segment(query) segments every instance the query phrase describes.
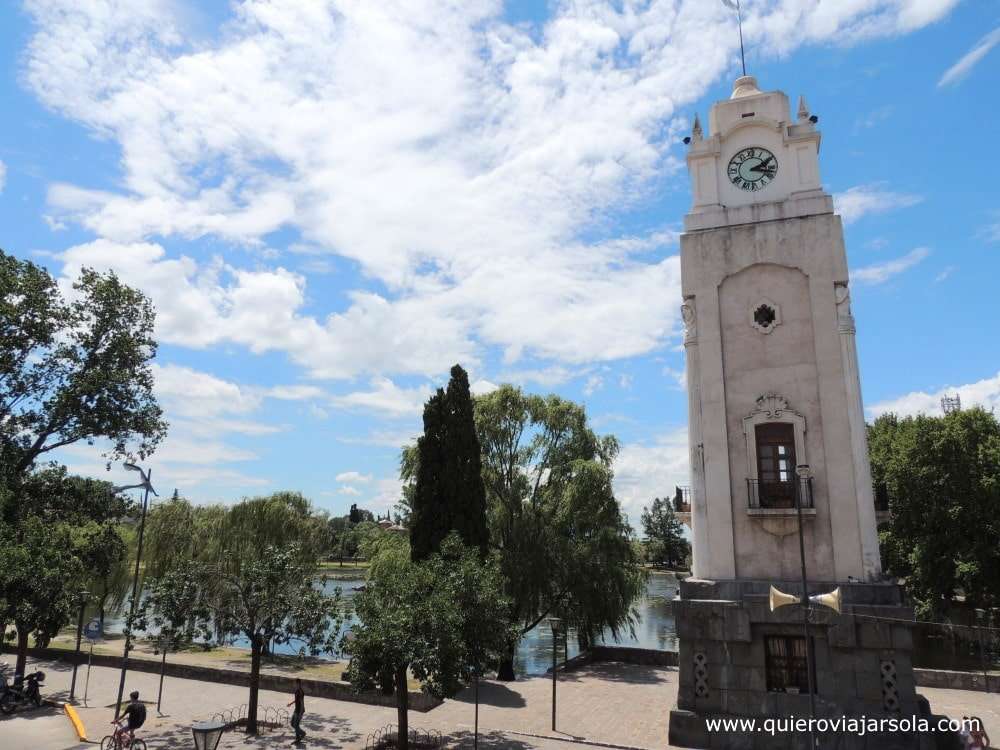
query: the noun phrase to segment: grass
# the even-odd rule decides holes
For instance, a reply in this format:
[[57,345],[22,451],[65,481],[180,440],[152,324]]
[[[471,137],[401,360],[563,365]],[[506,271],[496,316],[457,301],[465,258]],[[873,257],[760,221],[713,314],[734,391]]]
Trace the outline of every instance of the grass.
[[[346,681],[344,674],[348,665],[346,661],[332,661],[313,657],[281,654],[263,657],[261,672],[328,681]],[[208,667],[235,669],[250,672],[250,650],[228,646],[216,647],[206,650],[199,646],[195,646],[167,655],[167,662],[182,663]],[[110,634],[94,645],[94,654],[120,656],[122,652],[123,638],[122,634]],[[153,653],[153,643],[139,639],[135,643],[129,658],[158,662],[161,657]],[[49,648],[71,651],[75,648],[75,629],[67,628],[49,643]],[[409,690],[420,691],[421,683],[410,676],[408,683]],[[89,652],[89,644],[85,642],[80,645],[83,653]]]

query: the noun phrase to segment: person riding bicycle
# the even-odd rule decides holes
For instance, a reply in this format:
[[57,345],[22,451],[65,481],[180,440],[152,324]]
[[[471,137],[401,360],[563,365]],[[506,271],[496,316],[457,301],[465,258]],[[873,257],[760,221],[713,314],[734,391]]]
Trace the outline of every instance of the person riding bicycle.
[[135,733],[144,723],[146,719],[146,706],[139,701],[139,691],[133,691],[130,695],[130,702],[124,710],[120,719],[111,723],[120,723],[120,728],[114,733],[119,738],[126,733],[133,739]]

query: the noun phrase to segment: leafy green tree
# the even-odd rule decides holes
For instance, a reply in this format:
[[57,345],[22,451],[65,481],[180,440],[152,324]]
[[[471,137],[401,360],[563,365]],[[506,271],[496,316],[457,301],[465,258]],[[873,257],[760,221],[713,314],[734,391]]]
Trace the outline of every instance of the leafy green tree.
[[690,544],[684,537],[682,524],[677,518],[669,500],[656,497],[649,507],[644,507],[641,516],[641,520],[646,540],[646,557],[649,562],[676,568],[685,565],[690,552]]
[[383,551],[374,563],[365,591],[354,600],[359,622],[341,644],[351,658],[348,677],[357,689],[369,689],[387,680],[392,681],[397,699],[399,747],[408,748],[408,673],[420,680],[428,691],[442,697],[452,696],[491,663],[510,640],[509,605],[503,595],[503,581],[495,562],[483,559],[477,549],[465,547],[456,532],[442,541],[440,552],[414,563],[403,546]]
[[[21,478],[16,491],[17,501],[6,506],[6,515],[0,519],[0,534],[5,540],[6,563],[0,573],[0,599],[4,604],[0,622],[14,622],[17,628],[19,668],[24,666],[29,636],[33,633],[38,643],[47,643],[78,609],[78,591],[85,582],[85,562],[99,562],[105,551],[95,547],[104,532],[101,528],[124,516],[132,508],[125,499],[112,494],[110,484],[69,475],[63,466],[50,466],[28,472]],[[8,488],[5,495],[9,498],[13,493]]]
[[76,594],[84,570],[74,551],[68,527],[64,524],[50,525],[36,517],[29,517],[16,530],[9,525],[0,525],[0,588],[4,610],[0,621],[15,623],[17,638],[17,656],[14,672],[24,674],[29,638],[33,634],[38,642],[47,643],[72,616],[79,606]]
[[162,650],[162,664],[165,665],[168,652],[176,650],[200,637],[207,641],[211,636],[210,621],[211,613],[206,601],[205,591],[208,578],[205,564],[190,559],[174,566],[160,578],[149,579],[148,591],[142,603],[136,625],[139,629],[154,633]]
[[92,521],[71,529],[73,544],[86,576],[85,587],[90,594],[91,600],[97,603],[99,620],[102,633],[108,607],[117,607],[123,603],[128,594],[131,577],[128,564],[131,555],[135,553],[135,534],[129,527],[111,522],[99,524]]
[[225,632],[247,638],[251,648],[250,688],[247,733],[257,734],[257,714],[261,664],[265,646],[270,643],[298,643],[302,654],[333,653],[337,647],[336,639],[342,617],[339,589],[333,597],[323,593],[323,580],[317,581],[314,576],[315,566],[295,543],[279,546],[267,546],[255,553],[244,547],[226,554],[218,566],[209,566],[210,575],[206,584],[213,588],[205,594],[216,601],[214,610]]
[[473,403],[467,374],[460,366],[454,365],[446,392],[439,388],[424,406],[424,433],[417,441],[418,459],[410,518],[411,554],[415,560],[423,559],[437,550],[445,537],[452,531],[457,531],[466,544],[477,548],[485,555],[489,542],[481,461],[481,452],[475,424]]
[[969,605],[986,608],[1000,606],[1000,476],[1000,424],[993,414],[976,407],[940,417],[921,416],[900,418],[892,414],[881,415],[868,429],[868,440],[874,481],[888,490],[891,520],[880,531],[883,561],[887,571],[903,579],[921,617],[942,615],[959,590]]
[[[635,624],[634,602],[643,592],[645,576],[631,542],[631,531],[612,490],[612,465],[619,446],[613,436],[599,437],[589,428],[584,408],[556,396],[531,396],[507,384],[488,394],[476,399],[476,423],[483,456],[483,475],[487,493],[491,544],[498,554],[511,608],[510,619],[520,625],[520,634],[528,632],[548,616],[561,616],[575,630],[584,647],[606,629],[615,637]],[[499,679],[514,679],[513,658],[517,643],[514,638],[500,664]]]
[[15,504],[19,498],[18,484],[32,466],[49,452],[82,441],[108,440],[111,447],[105,454],[109,461],[128,456],[148,457],[165,434],[166,426],[153,391],[153,375],[150,364],[157,350],[153,336],[154,312],[150,301],[140,292],[122,283],[113,273],[101,274],[86,268],[74,284],[74,298],[65,299],[55,279],[41,267],[0,252],[0,461]]

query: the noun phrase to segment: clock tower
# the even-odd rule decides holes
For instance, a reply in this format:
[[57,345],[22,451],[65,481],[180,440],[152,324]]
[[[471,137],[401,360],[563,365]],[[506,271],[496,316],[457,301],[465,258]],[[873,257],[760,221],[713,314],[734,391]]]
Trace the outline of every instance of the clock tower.
[[[691,747],[798,747],[802,736],[707,733],[705,719],[712,716],[809,717],[812,703],[817,717],[918,715],[910,654],[912,611],[904,606],[900,587],[882,577],[842,225],[819,175],[820,133],[802,98],[793,120],[788,99],[781,91],[762,92],[751,75],[736,80],[731,97],[712,106],[706,133],[696,117],[687,154],[693,199],[681,239],[682,292],[689,407],[693,576],[682,582],[674,608],[680,642],[678,703],[670,718],[670,744]],[[802,605],[770,609],[769,588],[801,596],[803,560],[809,595],[841,590],[841,611],[810,607],[809,639],[805,638]],[[837,747],[867,747],[842,736]]]

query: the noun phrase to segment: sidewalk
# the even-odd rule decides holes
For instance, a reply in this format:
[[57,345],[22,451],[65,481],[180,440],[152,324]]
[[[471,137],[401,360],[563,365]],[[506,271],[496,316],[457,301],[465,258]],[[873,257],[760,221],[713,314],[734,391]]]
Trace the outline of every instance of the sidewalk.
[[[608,746],[665,749],[669,711],[676,701],[677,673],[673,668],[598,662],[560,675],[557,687],[557,736],[551,735],[551,678],[538,677],[507,683],[484,680],[480,687],[480,742],[483,748],[510,748],[514,750],[573,750],[575,741]],[[149,718],[141,733],[151,750],[189,750],[193,745],[189,726],[195,721],[210,719],[213,713],[246,704],[248,688],[167,677],[164,684],[163,717],[156,714],[157,674],[129,673],[125,693],[137,688],[149,709]],[[305,748],[360,750],[371,733],[388,724],[396,724],[396,711],[391,708],[307,696],[303,727],[308,734]],[[19,713],[0,722],[1,747],[61,750],[77,747],[68,719],[61,714],[41,711]],[[474,710],[471,688],[427,713],[410,712],[411,727],[441,731],[449,747],[471,747]],[[1000,695],[958,690],[926,688],[921,690],[937,714],[980,716],[993,738],[1000,738]],[[94,667],[91,675],[88,707],[78,707],[91,740],[98,741],[109,732],[120,671]],[[287,726],[250,739],[238,731],[225,734],[220,748],[266,749],[290,744],[294,736]],[[36,666],[46,671],[45,698],[66,700],[72,669],[62,662],[40,662]],[[285,707],[292,696],[263,690],[260,694],[260,719],[266,707]],[[77,674],[78,698],[82,697],[86,667]]]
[[[558,702],[559,737],[649,748],[663,748],[666,735],[667,705],[676,673],[666,669],[600,663],[559,677]],[[155,712],[158,675],[129,672],[124,694],[138,689],[150,712],[141,734],[152,750],[186,750],[192,746],[190,726],[194,721],[212,719],[212,714],[247,703],[248,688],[167,677],[164,683],[163,717]],[[484,680],[480,687],[480,742],[483,748],[565,750],[572,745],[550,736],[551,708],[551,680],[541,676],[507,684]],[[309,734],[307,748],[363,748],[368,735],[387,725],[396,723],[396,711],[392,708],[307,697],[307,714],[302,726]],[[81,704],[86,672],[84,665],[77,674],[77,709],[91,740],[98,741],[109,732],[120,671],[101,667],[92,667],[87,708]],[[427,713],[410,712],[411,727],[441,731],[450,747],[471,746],[474,711],[471,688]],[[42,750],[62,750],[76,746],[68,719],[61,715],[21,712],[0,725],[3,736],[30,737],[28,746]],[[269,748],[291,742],[294,734],[287,728],[269,731],[250,741],[241,733],[226,733],[219,748]],[[46,674],[45,697],[56,701],[67,699],[72,667],[62,662],[36,662]],[[291,695],[260,691],[260,719],[266,707],[286,707]],[[41,737],[36,731],[44,721],[47,730]]]

